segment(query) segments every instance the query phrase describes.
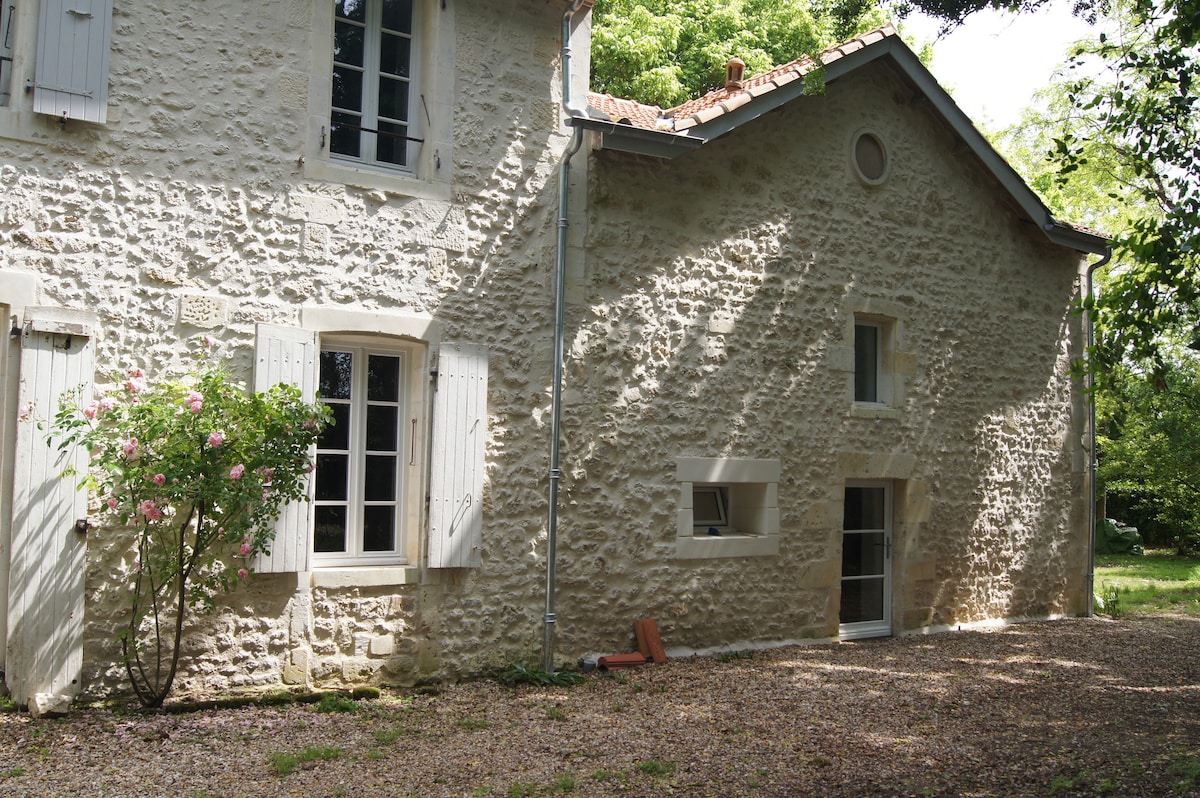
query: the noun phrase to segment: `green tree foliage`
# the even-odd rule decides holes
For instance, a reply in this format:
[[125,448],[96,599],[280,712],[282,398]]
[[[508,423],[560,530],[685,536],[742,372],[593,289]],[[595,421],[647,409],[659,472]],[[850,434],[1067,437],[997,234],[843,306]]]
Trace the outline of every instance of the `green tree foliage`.
[[663,107],[673,107],[723,84],[726,64],[734,55],[746,62],[746,75],[755,74],[819,50],[882,23],[884,12],[862,3],[828,4],[803,0],[596,0],[593,15],[592,58],[592,85],[594,90]]
[[[1081,0],[1075,11],[1093,22],[1105,21],[1094,40],[1077,45],[1065,71],[1043,96],[1047,106],[1001,138],[1000,145],[1058,215],[1105,229],[1113,235],[1113,262],[1100,277],[1100,290],[1092,305],[1098,338],[1088,363],[1096,380],[1101,488],[1151,540],[1161,534],[1181,551],[1200,547],[1200,370],[1193,347],[1200,345],[1200,143],[1200,0]],[[916,0],[915,5],[954,24],[983,5],[1020,11],[1037,7],[1043,0],[1000,3],[975,0]]]
[[[1111,193],[1110,200],[1131,209],[1127,224],[1114,231],[1114,253],[1122,268],[1113,269],[1094,310],[1105,331],[1104,346],[1093,363],[1107,369],[1124,359],[1149,362],[1154,370],[1166,369],[1171,332],[1196,331],[1200,298],[1200,76],[1200,0],[1080,0],[1075,11],[1094,22],[1104,12],[1117,23],[1116,29],[1077,49],[1075,76],[1062,85],[1073,112],[1071,123],[1056,134],[1052,152],[1060,182],[1069,184],[1080,170],[1095,169],[1095,160],[1117,167],[1122,189]],[[1036,8],[1045,0],[1017,0],[1007,3],[972,0],[915,0],[913,6],[953,23],[980,8],[988,6],[1020,11]],[[1086,65],[1098,63],[1103,67],[1099,72]]]
[[1109,496],[1110,507],[1126,521],[1139,525],[1148,544],[1171,544],[1180,554],[1200,549],[1200,363],[1195,356],[1179,354],[1151,380],[1129,368],[1117,368],[1110,376],[1107,389],[1098,398],[1100,461],[1099,484]]

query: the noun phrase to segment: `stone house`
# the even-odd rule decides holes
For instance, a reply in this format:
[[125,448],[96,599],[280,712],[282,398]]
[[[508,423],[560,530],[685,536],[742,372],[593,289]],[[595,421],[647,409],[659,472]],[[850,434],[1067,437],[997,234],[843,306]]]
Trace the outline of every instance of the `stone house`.
[[[258,386],[289,380],[328,399],[344,422],[319,448],[313,502],[290,508],[254,578],[194,621],[178,687],[196,690],[440,679],[533,657],[548,640],[560,666],[592,652],[628,650],[633,620],[655,616],[669,650],[684,652],[927,631],[980,622],[1079,614],[1088,610],[1087,406],[1069,365],[1083,353],[1083,319],[1074,312],[1089,254],[1105,253],[1104,239],[1057,221],[987,144],[890,28],[826,52],[822,90],[804,90],[807,61],[743,79],[671,112],[587,93],[589,9],[582,0],[271,0],[261,3],[16,0],[0,18],[0,305],[12,330],[0,355],[0,634],[6,685],[15,697],[99,695],[123,689],[116,635],[133,558],[126,534],[77,524],[96,510],[60,473],[65,464],[24,414],[49,407],[71,386],[104,391],[130,366],[177,376],[189,339],[212,335],[231,370]],[[366,417],[382,417],[386,443],[367,442]],[[386,398],[363,386],[378,371],[390,374]]]

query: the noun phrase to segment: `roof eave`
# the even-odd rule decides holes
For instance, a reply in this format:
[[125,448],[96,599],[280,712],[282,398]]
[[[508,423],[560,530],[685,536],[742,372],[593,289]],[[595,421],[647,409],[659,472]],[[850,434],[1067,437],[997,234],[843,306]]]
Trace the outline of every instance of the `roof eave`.
[[[1084,252],[1102,254],[1110,251],[1106,237],[1084,232],[1059,222],[1025,181],[992,146],[899,36],[892,35],[839,58],[823,66],[823,80],[828,84],[878,59],[889,56],[938,113],[971,150],[1028,217],[1035,222],[1054,243]],[[688,134],[702,142],[711,141],[805,94],[805,81],[798,78],[708,122],[688,128]]]
[[689,135],[664,131],[649,130],[627,124],[584,117],[572,117],[567,120],[570,125],[596,132],[600,135],[600,145],[602,149],[620,151],[672,159],[698,148],[706,140]]

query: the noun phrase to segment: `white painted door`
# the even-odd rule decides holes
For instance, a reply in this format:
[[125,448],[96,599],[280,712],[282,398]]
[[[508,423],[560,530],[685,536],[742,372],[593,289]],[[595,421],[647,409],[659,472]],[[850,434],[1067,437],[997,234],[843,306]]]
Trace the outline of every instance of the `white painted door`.
[[[31,420],[17,424],[12,511],[5,678],[13,699],[21,705],[39,693],[71,697],[79,693],[82,665],[85,554],[86,540],[75,524],[87,517],[87,491],[76,490],[76,479],[61,476],[67,468],[86,474],[89,453],[78,446],[60,450],[48,433]],[[40,418],[52,418],[65,392],[78,391],[77,399],[84,405],[90,399],[94,372],[93,319],[80,320],[80,311],[66,317],[35,315],[36,309],[26,310],[30,322],[22,336],[18,404]]]
[[892,528],[892,489],[889,481],[855,482],[846,484],[842,544],[842,567],[840,617],[840,638],[847,639],[886,636],[891,635],[891,550]]

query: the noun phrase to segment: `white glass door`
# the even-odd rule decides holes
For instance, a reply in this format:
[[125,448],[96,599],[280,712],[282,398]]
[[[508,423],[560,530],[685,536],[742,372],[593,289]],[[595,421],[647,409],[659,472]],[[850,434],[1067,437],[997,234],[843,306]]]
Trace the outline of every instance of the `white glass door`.
[[842,544],[842,564],[840,622],[840,638],[845,639],[885,636],[891,635],[891,568],[892,508],[891,485],[887,482],[848,482],[846,486]]

